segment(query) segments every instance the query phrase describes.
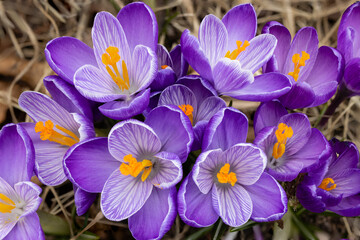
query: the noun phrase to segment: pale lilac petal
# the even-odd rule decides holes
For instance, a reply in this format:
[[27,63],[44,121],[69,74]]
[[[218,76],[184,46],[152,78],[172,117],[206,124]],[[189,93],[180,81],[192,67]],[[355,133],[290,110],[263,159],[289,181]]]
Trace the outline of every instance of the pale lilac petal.
[[162,144],[161,151],[176,153],[174,154],[178,155],[182,163],[186,161],[188,155],[191,149],[194,137],[193,130],[191,123],[188,117],[184,114],[180,108],[176,108],[169,106],[159,106],[150,112],[145,121],[156,133],[160,140]]
[[193,121],[196,122],[196,123],[200,121],[206,120],[206,121],[210,120],[211,117],[221,109],[226,107],[226,105],[225,101],[221,98],[216,96],[212,96],[204,100],[201,104],[198,109],[198,112],[195,120]]
[[250,45],[246,49],[245,51],[241,52],[237,58],[240,62],[242,68],[248,70],[253,73],[254,73],[268,61],[272,56],[274,52],[277,42],[276,37],[270,34],[262,34],[249,41]]
[[152,128],[142,122],[135,120],[128,120],[117,123],[111,130],[108,137],[109,139],[109,151],[112,156],[118,160],[123,162],[124,156],[131,154],[135,158],[141,158],[145,157],[152,156],[159,152],[162,146],[159,138]]
[[158,26],[155,15],[153,11],[150,7],[145,4],[141,2],[135,2],[127,5],[121,9],[117,16],[117,20],[118,19],[124,31],[129,43],[130,49],[132,50],[138,45],[144,45],[151,48],[154,52],[156,50],[156,46],[158,41]]
[[122,164],[110,154],[108,148],[108,138],[94,138],[82,142],[69,149],[64,159],[64,167],[68,178],[82,189],[88,192],[97,193],[101,192],[106,181],[114,170],[118,168]]
[[[9,217],[12,215],[6,214],[1,214],[0,217],[0,230],[1,228],[0,235],[0,239],[3,239],[13,228],[17,222],[15,221],[9,221]],[[0,192],[10,198],[10,199],[17,200],[17,195],[13,188],[1,177],[0,178]]]
[[[14,228],[11,231],[3,240],[28,239],[45,240],[45,236],[41,227],[39,218],[36,212],[18,220]],[[2,229],[1,233],[3,231],[3,227]],[[1,239],[1,234],[0,237]]]
[[11,124],[7,124],[1,129],[0,134],[0,176],[12,186],[14,186],[15,183],[23,181],[29,181],[33,175],[35,152],[32,141],[27,133],[24,128],[19,125]]
[[146,108],[149,104],[150,94],[150,89],[146,89],[136,95],[131,96],[124,100],[121,100],[108,102],[100,106],[99,109],[102,114],[112,119],[119,120],[125,120],[142,113]]
[[129,228],[134,238],[139,239],[161,239],[165,233],[169,231],[175,220],[177,214],[176,207],[176,187],[171,188],[162,190],[157,188],[153,188],[151,194],[147,200],[144,206],[135,214],[129,218]]
[[88,192],[81,189],[73,185],[74,189],[74,199],[76,208],[76,212],[78,216],[84,215],[88,210],[94,202],[96,200],[97,194]]
[[212,190],[213,206],[215,210],[219,215],[224,222],[226,224],[230,226],[235,227],[242,225],[247,222],[250,218],[253,210],[253,204],[249,194],[241,185],[237,184],[233,186],[220,186],[215,184]]
[[202,150],[205,151],[211,149],[222,148],[220,149],[225,150],[238,143],[245,142],[246,140],[248,128],[248,121],[246,116],[238,110],[233,108],[223,108],[211,118],[207,127],[205,130],[203,140],[202,146]]
[[161,93],[158,105],[160,106],[163,105],[173,105],[177,106],[184,105],[191,105],[194,110],[193,114],[195,118],[197,111],[198,108],[196,98],[194,93],[187,87],[183,85],[178,84],[174,84],[174,85],[168,87]]
[[181,186],[179,190],[178,197],[178,211],[181,219],[187,224],[194,227],[206,227],[211,225],[215,223],[219,216],[214,210],[212,204],[212,197],[210,193],[206,194],[202,193],[194,182],[191,173],[184,179]]
[[33,213],[36,212],[40,205],[42,201],[42,199],[38,196],[41,194],[42,190],[38,185],[29,181],[15,183],[14,188],[21,200],[25,202],[25,206],[23,208],[23,213],[21,216],[21,218]]
[[314,91],[310,85],[308,83],[304,82],[298,82],[294,84],[293,84],[290,91],[283,95],[278,98],[284,107],[291,109],[304,108],[311,105],[315,100],[315,95]]
[[107,219],[114,221],[120,221],[125,219],[133,215],[142,208],[152,192],[153,186],[150,181],[142,181],[140,174],[136,179],[130,175],[126,176],[122,174],[119,169],[116,169],[110,176],[106,182],[103,190],[101,196],[101,204],[100,202],[101,209]]
[[94,127],[93,122],[84,115],[76,113],[71,113],[72,116],[75,121],[76,122],[80,125],[78,129],[78,130],[80,137],[80,142],[87,139],[95,137],[96,134],[95,131]]
[[68,82],[73,85],[73,81],[74,75],[78,68],[84,65],[88,65],[97,66],[97,64],[93,50],[93,49],[81,41],[75,38],[66,36],[57,38],[56,38],[48,42],[45,48],[45,56],[49,66],[53,69],[55,73]]
[[327,173],[324,177],[329,177],[333,179],[336,185],[335,189],[331,190],[332,195],[341,195],[341,193],[343,197],[346,197],[354,195],[360,193],[360,186],[357,184],[353,184],[360,182],[360,169],[345,169],[347,170],[340,171],[334,174],[330,175]]
[[173,66],[173,62],[171,57],[169,53],[165,47],[166,46],[160,45],[162,44],[157,44],[156,53],[157,57],[158,69],[161,69],[161,66],[166,65],[171,67]]
[[233,51],[231,50],[237,49],[236,41],[240,41],[244,42],[246,40],[250,41],[254,37],[256,33],[257,25],[257,20],[256,13],[254,7],[250,4],[241,4],[234,7],[227,12],[223,18],[222,21],[226,28],[228,33],[228,50]]
[[251,215],[251,219],[258,222],[266,222],[280,220],[287,211],[287,202],[288,202],[286,194],[284,190],[281,186],[273,177],[266,173],[263,173],[260,178],[255,184],[244,187],[249,194],[251,198],[253,205],[253,211]]

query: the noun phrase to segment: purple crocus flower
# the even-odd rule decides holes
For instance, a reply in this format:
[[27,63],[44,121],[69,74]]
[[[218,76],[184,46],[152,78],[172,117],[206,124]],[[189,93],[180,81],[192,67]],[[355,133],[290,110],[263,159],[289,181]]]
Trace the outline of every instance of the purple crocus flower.
[[328,210],[332,211],[343,216],[352,217],[360,215],[360,188],[359,184],[360,178],[360,169],[358,168],[359,160],[359,153],[356,146],[350,142],[341,142],[333,138],[330,142],[333,151],[330,157],[324,158],[319,167],[309,172],[297,189],[297,197],[302,205],[310,211],[319,213]]
[[166,88],[160,95],[158,105],[174,105],[182,110],[189,118],[192,124],[194,131],[194,142],[192,146],[192,151],[200,149],[204,130],[211,117],[219,110],[226,107],[225,101],[218,97],[215,91],[199,76],[194,75],[190,76],[186,76],[181,78],[173,85]]
[[0,239],[10,240],[17,239],[45,239],[39,220],[39,218],[36,212],[42,200],[39,196],[42,191],[40,187],[30,181],[33,174],[35,153],[31,140],[26,131],[19,125],[9,124],[4,126],[0,132],[0,163],[1,161],[0,175]]
[[220,20],[213,15],[207,15],[200,24],[198,39],[190,34],[189,30],[185,30],[181,37],[181,45],[184,57],[189,63],[202,77],[210,82],[214,87],[219,95],[227,95],[241,100],[258,101],[267,101],[281,96],[290,90],[291,85],[288,79],[283,75],[276,73],[265,74],[254,77],[254,73],[272,57],[277,41],[273,35],[267,34],[263,34],[255,37],[257,25],[257,20],[255,10],[251,4],[243,4],[234,7]]
[[202,147],[203,151],[199,156],[191,172],[182,183],[178,195],[178,209],[181,219],[187,224],[196,227],[204,227],[214,224],[219,216],[229,226],[239,226],[245,223],[250,219],[261,222],[279,220],[287,210],[287,198],[285,192],[276,180],[268,174],[263,172],[266,165],[266,157],[262,150],[254,145],[245,142],[247,134],[248,122],[244,114],[233,108],[226,108],[221,110],[211,118],[205,132]]
[[267,162],[266,171],[279,181],[291,181],[295,179],[300,172],[306,171],[313,167],[318,163],[321,156],[329,154],[330,148],[326,139],[318,129],[312,128],[306,115],[301,113],[294,113],[288,114],[285,108],[277,101],[263,103],[257,110],[255,114],[254,121],[255,139],[253,143],[264,151],[267,158]]
[[317,106],[326,102],[333,96],[336,91],[338,84],[340,80],[343,66],[341,54],[336,50],[330,47],[324,46],[318,48],[319,43],[317,33],[315,29],[311,27],[305,27],[299,30],[291,43],[291,33],[281,24],[273,21],[266,24],[263,29],[262,33],[269,33],[273,35],[277,38],[278,43],[274,52],[274,55],[264,67],[264,72],[278,72],[287,76],[290,80],[292,84],[291,90],[286,94],[279,98],[280,102],[286,107],[291,109]]
[[99,108],[100,112],[106,116],[118,120],[127,119],[142,112],[148,104],[150,91],[148,88],[157,73],[157,61],[155,53],[157,44],[158,29],[155,15],[149,6],[142,3],[133,3],[123,7],[116,18],[109,13],[105,12],[97,13],[92,31],[93,45],[93,50],[85,44],[76,39],[68,37],[58,38],[48,43],[45,51],[49,64],[61,77],[74,84],[80,93],[90,100],[103,103]]
[[129,228],[136,239],[159,239],[171,228],[176,216],[176,190],[175,185],[182,179],[182,168],[181,163],[185,161],[189,152],[193,139],[190,120],[180,109],[167,106],[156,107],[147,117],[145,123],[134,120],[123,121],[115,125],[111,130],[108,138],[93,138],[76,145],[69,150],[64,161],[64,166],[67,170],[68,175],[80,188],[89,192],[101,192],[101,208],[106,218],[115,221],[120,221],[128,218]]
[[67,180],[63,167],[63,158],[69,147],[81,141],[96,136],[92,122],[82,114],[74,113],[69,112],[52,99],[45,95],[37,92],[23,92],[19,98],[19,104],[24,111],[33,119],[35,123],[22,123],[22,125],[27,131],[31,138],[35,148],[35,171],[40,181],[46,185],[55,186],[60,184]]

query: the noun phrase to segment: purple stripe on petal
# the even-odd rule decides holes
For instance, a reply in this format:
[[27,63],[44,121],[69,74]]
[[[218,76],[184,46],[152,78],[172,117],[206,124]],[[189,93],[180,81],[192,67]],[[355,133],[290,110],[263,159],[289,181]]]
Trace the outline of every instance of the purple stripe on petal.
[[216,90],[213,87],[208,81],[204,80],[201,76],[197,75],[188,75],[179,79],[176,83],[184,85],[191,89],[193,93],[194,93],[198,103],[204,102],[203,101],[207,98],[215,95],[217,96]]
[[355,144],[348,142],[340,142],[333,139],[332,141],[336,143],[331,144],[333,149],[339,155],[336,159],[335,156],[330,162],[328,174],[332,175],[341,170],[344,170],[352,168],[357,168],[357,164],[359,163],[359,153],[357,148]]
[[355,196],[348,197],[343,199],[342,200],[338,205],[333,207],[329,207],[329,210],[334,212],[343,216],[350,217],[356,217],[360,215],[360,197],[359,195],[355,195]]
[[176,74],[178,78],[187,75],[188,70],[189,66],[188,62],[185,59],[181,50],[181,46],[182,45],[178,44],[170,51],[170,55],[173,63],[173,69]]
[[97,193],[101,192],[106,181],[113,171],[119,167],[121,163],[110,154],[108,148],[108,138],[94,138],[82,142],[69,149],[64,159],[64,167],[67,175],[70,180],[82,189],[90,192]]
[[297,160],[292,160],[292,161],[285,159],[283,163],[276,167],[271,168],[267,168],[265,171],[274,177],[276,180],[281,181],[287,181],[289,182],[295,179],[303,168],[303,163]]
[[92,121],[90,120],[85,116],[81,114],[76,113],[72,113],[70,114],[74,117],[73,118],[80,126],[78,130],[80,137],[80,141],[95,137],[95,131],[94,126]]
[[121,100],[108,102],[100,106],[99,109],[102,114],[110,118],[117,120],[125,120],[142,113],[146,108],[149,104],[150,96],[150,89],[146,89],[136,95],[130,97],[125,100]]
[[233,186],[228,186],[224,187],[215,184],[212,190],[213,206],[215,210],[220,216],[224,223],[230,226],[235,227],[242,225],[247,222],[250,218],[253,210],[253,204],[249,194],[241,185],[237,184]]
[[290,91],[283,95],[278,98],[284,107],[292,109],[303,108],[304,108],[311,105],[315,100],[315,94],[313,90],[310,85],[305,82],[299,82],[295,83],[292,86]]
[[101,198],[101,204],[100,202],[101,209],[107,219],[114,221],[120,221],[125,219],[133,215],[142,208],[152,192],[153,186],[149,181],[141,181],[141,174],[136,178],[130,175],[126,176],[122,174],[117,168],[110,176],[106,182],[102,191]]
[[216,96],[212,96],[204,100],[201,104],[198,109],[198,112],[195,120],[196,124],[197,122],[206,120],[207,121],[217,112],[221,109],[226,107],[226,104],[224,100]]
[[[8,220],[8,216],[4,214],[1,214],[0,217],[0,230],[1,228],[0,235],[0,239],[2,239],[8,235],[8,234],[14,227],[17,222],[18,221],[10,221]],[[17,200],[18,198],[16,193],[12,187],[1,177],[0,178],[0,191],[3,195],[4,194],[11,199]]]
[[74,75],[78,68],[84,65],[90,65],[97,66],[97,64],[93,50],[93,49],[88,46],[84,43],[77,39],[72,37],[59,37],[48,42],[45,49],[45,56],[48,63],[55,73],[71,84],[73,84],[73,79]]
[[152,192],[145,204],[138,212],[129,218],[129,228],[134,238],[139,239],[161,239],[165,233],[169,231],[175,220],[177,214],[176,207],[176,187],[171,187],[173,188],[162,190],[157,188],[153,188]]
[[162,189],[167,189],[176,185],[182,178],[182,166],[178,156],[172,153],[164,152],[160,152],[153,157],[157,158],[154,161],[150,176],[149,177],[152,184],[156,187]]
[[109,145],[109,151],[112,156],[123,163],[124,156],[131,154],[135,158],[142,158],[154,155],[160,151],[161,147],[161,143],[159,138],[152,128],[142,122],[135,120],[129,120],[117,123],[111,130],[108,137]]
[[[27,239],[45,240],[45,238],[40,222],[39,218],[36,212],[18,220],[15,226],[11,231],[5,238],[4,240]],[[0,237],[1,239],[1,234]]]
[[86,213],[95,200],[98,194],[87,192],[73,185],[74,189],[74,197],[77,215],[80,216]]
[[346,197],[354,195],[360,193],[360,188],[359,184],[353,184],[355,183],[359,183],[360,181],[360,169],[345,169],[347,170],[339,171],[330,175],[328,172],[325,176],[325,177],[329,177],[333,179],[336,185],[336,188],[330,191],[332,195],[341,195],[341,193],[343,197]]
[[155,15],[153,11],[150,7],[145,4],[140,2],[136,2],[127,5],[121,9],[117,16],[117,20],[118,19],[124,31],[129,43],[130,49],[133,50],[136,45],[144,45],[150,47],[155,52],[158,40],[158,26]]
[[167,50],[163,45],[159,44],[157,44],[156,53],[157,57],[158,69],[161,69],[161,66],[166,65],[171,67],[173,66],[173,62],[171,57],[170,56],[169,52]]
[[178,84],[174,84],[174,85],[168,87],[161,93],[158,105],[160,106],[163,105],[173,105],[177,106],[182,105],[190,105],[194,108],[193,114],[195,119],[197,115],[197,110],[198,108],[196,98],[194,93],[187,87],[183,85]]
[[16,192],[22,201],[23,202],[25,202],[25,206],[23,207],[23,211],[24,211],[20,217],[24,217],[37,211],[42,201],[42,200],[39,196],[42,191],[42,189],[37,185],[36,184],[29,181],[15,183],[14,188]]

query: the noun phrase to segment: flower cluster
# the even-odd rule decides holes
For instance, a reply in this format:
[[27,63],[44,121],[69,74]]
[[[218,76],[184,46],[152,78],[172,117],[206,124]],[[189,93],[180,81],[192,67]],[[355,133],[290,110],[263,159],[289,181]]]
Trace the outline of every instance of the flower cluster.
[[[316,30],[310,26],[300,29],[292,41],[289,31],[279,22],[270,22],[265,25],[261,34],[256,36],[257,24],[256,12],[251,4],[238,5],[231,9],[221,20],[210,14],[201,21],[197,39],[186,29],[182,34],[179,45],[169,52],[164,46],[158,44],[158,27],[154,12],[146,4],[138,2],[124,6],[116,17],[106,12],[96,14],[92,31],[93,48],[73,37],[60,37],[49,42],[45,50],[46,60],[57,75],[45,77],[44,84],[52,98],[37,92],[23,92],[18,103],[34,122],[6,125],[0,132],[0,221],[0,239],[44,239],[36,211],[41,201],[39,187],[29,181],[34,174],[44,185],[57,186],[69,180],[74,185],[77,214],[83,215],[98,196],[101,210],[106,218],[113,221],[128,220],[129,228],[135,239],[160,239],[169,231],[177,215],[187,224],[194,227],[210,226],[219,219],[229,226],[238,227],[249,221],[264,222],[280,220],[287,211],[289,194],[283,190],[284,182],[296,181],[296,197],[303,207],[314,212],[329,210],[344,216],[356,216],[360,214],[360,187],[355,183],[360,181],[359,154],[354,144],[333,139],[329,142],[318,129],[312,127],[307,115],[292,110],[318,106],[328,101],[335,93],[340,83],[340,92],[345,89],[353,95],[360,92],[359,66],[360,4],[355,2],[345,13],[339,28],[338,50],[327,46],[320,47]],[[255,140],[251,143],[247,142],[249,119],[239,110],[227,106],[222,95],[241,100],[262,102],[254,116]],[[99,126],[104,122],[111,123],[108,135],[100,135],[94,125]],[[187,75],[189,65],[196,71],[196,75]]]

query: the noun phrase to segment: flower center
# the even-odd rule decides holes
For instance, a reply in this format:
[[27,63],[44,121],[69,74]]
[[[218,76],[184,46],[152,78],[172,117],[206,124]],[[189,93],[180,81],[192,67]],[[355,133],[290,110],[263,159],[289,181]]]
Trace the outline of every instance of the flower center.
[[318,187],[327,191],[328,191],[332,190],[336,188],[336,185],[333,179],[331,178],[324,178],[322,182]]
[[178,106],[185,114],[186,115],[188,116],[190,120],[192,125],[193,125],[193,110],[194,110],[192,106],[191,105],[187,105],[183,104],[185,105],[180,105]]
[[226,163],[220,170],[217,174],[218,181],[221,183],[230,183],[233,187],[237,181],[236,173],[232,172],[229,173],[230,169],[230,164],[228,163]]
[[10,198],[5,195],[0,193],[0,213],[11,213],[12,210],[16,208],[15,204]]
[[143,171],[143,175],[142,173],[141,180],[144,182],[146,180],[150,173],[152,169],[153,164],[150,160],[144,159],[143,161],[139,162],[131,155],[133,154],[129,154],[125,156],[124,157],[124,161],[128,163],[123,163],[121,164],[119,169],[122,174],[126,176],[129,175],[136,177],[139,175],[141,171]]
[[238,40],[236,41],[237,49],[233,50],[232,52],[228,51],[227,52],[225,56],[226,57],[232,60],[235,60],[241,52],[245,51],[246,47],[248,47],[250,44],[246,39],[243,44],[242,41],[238,41]]
[[285,146],[287,139],[292,137],[293,135],[293,131],[291,127],[289,127],[284,123],[279,123],[278,128],[275,132],[276,137],[278,142],[273,146],[273,151],[272,156],[276,159],[280,158],[284,153],[285,151]]
[[293,77],[295,81],[297,81],[299,76],[300,71],[300,67],[306,66],[305,65],[305,61],[310,59],[310,55],[304,51],[302,51],[302,53],[301,58],[299,53],[294,54],[292,58],[292,62],[294,63],[294,71],[292,72],[290,72],[287,74]]
[[40,139],[43,140],[47,140],[68,146],[71,146],[79,142],[81,140],[74,133],[58,125],[54,126],[58,129],[69,136],[65,136],[65,135],[58,132],[53,129],[54,125],[52,121],[48,119],[45,123],[45,124],[41,121],[37,122],[35,126],[35,131],[36,133],[40,132]]
[[122,60],[122,77],[118,69],[117,64],[120,60],[120,55],[118,54],[119,50],[117,47],[111,46],[106,49],[106,53],[103,54],[101,60],[102,58],[102,62],[106,67],[106,69],[109,74],[113,80],[123,92],[126,88],[127,91],[130,88],[129,79],[127,68],[127,66],[124,60]]
[[169,66],[167,65],[163,65],[162,64],[161,69],[165,69]]

